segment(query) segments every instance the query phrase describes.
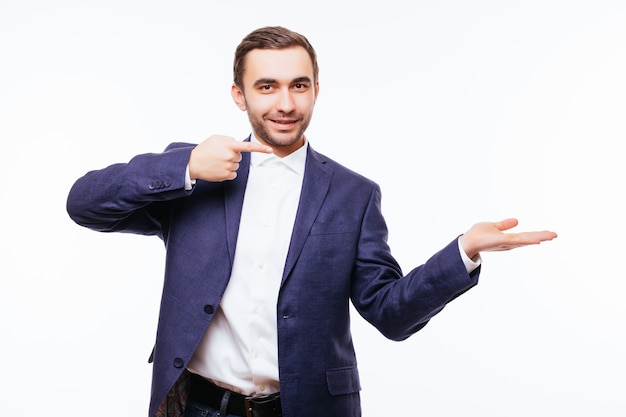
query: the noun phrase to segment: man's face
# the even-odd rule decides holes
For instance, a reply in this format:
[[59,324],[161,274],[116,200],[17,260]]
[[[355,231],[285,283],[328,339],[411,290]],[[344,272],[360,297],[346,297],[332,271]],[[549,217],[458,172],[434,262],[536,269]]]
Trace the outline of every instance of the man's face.
[[232,95],[239,108],[246,111],[256,137],[261,141],[272,147],[278,156],[285,156],[301,147],[304,142],[304,133],[310,121],[318,91],[318,84],[314,80],[313,67],[310,57],[303,47],[293,47],[279,50],[269,49],[256,49],[249,52],[245,59],[245,68],[242,81],[243,90],[233,84]]

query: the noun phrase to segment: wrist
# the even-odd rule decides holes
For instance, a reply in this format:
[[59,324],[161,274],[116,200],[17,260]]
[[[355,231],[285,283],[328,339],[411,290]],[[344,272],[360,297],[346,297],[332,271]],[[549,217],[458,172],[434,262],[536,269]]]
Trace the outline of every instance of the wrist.
[[462,249],[468,258],[475,262],[479,258],[480,252],[473,244],[471,239],[465,233],[459,237],[459,243]]

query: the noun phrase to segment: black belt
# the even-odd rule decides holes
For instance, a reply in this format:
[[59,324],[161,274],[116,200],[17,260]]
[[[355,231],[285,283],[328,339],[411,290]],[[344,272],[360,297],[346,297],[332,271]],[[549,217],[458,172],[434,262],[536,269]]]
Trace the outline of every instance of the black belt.
[[[282,411],[279,393],[261,397],[250,397],[219,387],[202,377],[192,373],[190,377],[189,398],[204,404],[219,411],[222,407],[222,400],[227,401],[226,412],[244,417],[282,417]],[[224,398],[227,393],[228,397]]]

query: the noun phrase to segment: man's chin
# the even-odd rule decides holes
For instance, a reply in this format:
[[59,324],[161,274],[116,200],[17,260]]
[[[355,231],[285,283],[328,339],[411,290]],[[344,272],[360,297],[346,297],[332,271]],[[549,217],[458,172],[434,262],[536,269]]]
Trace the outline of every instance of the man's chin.
[[287,147],[292,146],[303,140],[303,135],[296,136],[292,133],[277,133],[279,134],[274,134],[269,138],[265,141],[270,145],[282,147]]

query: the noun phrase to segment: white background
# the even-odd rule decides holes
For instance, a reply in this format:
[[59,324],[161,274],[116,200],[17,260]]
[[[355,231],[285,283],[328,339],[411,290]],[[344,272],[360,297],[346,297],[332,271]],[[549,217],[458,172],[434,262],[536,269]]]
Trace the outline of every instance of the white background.
[[289,2],[267,1],[1,1],[0,6],[0,172],[2,183],[0,206],[0,411],[3,416],[146,416],[152,367],[146,363],[154,339],[161,288],[164,250],[158,238],[101,234],[76,226],[65,213],[65,199],[72,182],[88,170],[127,160],[137,153],[161,151],[171,140],[199,141],[216,132],[243,139],[250,132],[246,115],[236,108],[229,95],[233,51],[243,36],[261,25],[283,25],[307,35],[319,54],[321,90],[308,136],[315,149],[380,182],[393,252],[407,272],[476,222],[518,216],[521,230],[549,229],[560,233],[556,241],[511,252],[485,254],[480,284],[449,306],[424,329],[403,343],[387,341],[358,316],[352,321],[362,379],[364,416],[622,416],[626,414],[626,337],[624,215],[624,142],[626,138],[626,4],[622,1],[463,1]]

